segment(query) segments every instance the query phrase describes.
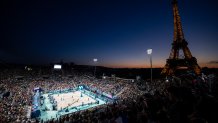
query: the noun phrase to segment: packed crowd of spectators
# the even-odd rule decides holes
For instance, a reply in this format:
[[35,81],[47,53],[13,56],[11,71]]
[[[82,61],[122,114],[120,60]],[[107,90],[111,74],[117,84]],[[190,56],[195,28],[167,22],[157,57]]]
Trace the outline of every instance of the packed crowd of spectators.
[[149,82],[144,82],[144,86],[146,87],[146,90],[142,91],[138,89],[137,85],[133,83],[126,83],[122,86],[130,87],[124,93],[120,95],[120,99],[112,104],[105,105],[91,109],[70,114],[64,116],[58,119],[54,119],[46,122],[53,123],[57,123],[61,122],[70,123],[217,123],[217,118],[218,104],[217,100],[209,91],[208,85],[208,81],[203,81],[203,79],[196,77],[187,80],[188,76],[186,77],[181,77],[178,81],[178,78],[174,78],[169,80],[156,80],[151,83]]
[[115,95],[121,91],[124,87],[122,82],[113,81],[105,79],[97,79],[91,82],[86,83],[86,85],[90,87],[91,88],[95,88],[101,92],[104,92],[111,95]]
[[[165,80],[154,80],[152,83],[143,81],[135,82],[130,82],[119,80],[97,79],[90,74],[82,73],[76,74],[74,73],[71,78],[66,76],[58,77],[54,76],[51,74],[44,78],[39,74],[28,74],[22,71],[16,72],[7,70],[0,73],[1,77],[0,84],[0,123],[33,122],[60,123],[213,123],[217,122],[216,113],[217,115],[217,100],[209,90],[208,81],[198,77],[194,77],[191,79],[186,79],[189,77]],[[118,100],[108,104],[70,114],[64,115],[57,119],[52,119],[48,121],[41,121],[38,119],[33,119],[27,118],[27,107],[32,105],[33,90],[36,86],[42,88],[45,92],[49,91],[67,89],[76,87],[82,84],[91,88],[95,88],[106,93],[116,95],[118,96]],[[16,78],[19,74],[23,77],[20,79]],[[141,85],[145,87],[144,89],[140,89]]]

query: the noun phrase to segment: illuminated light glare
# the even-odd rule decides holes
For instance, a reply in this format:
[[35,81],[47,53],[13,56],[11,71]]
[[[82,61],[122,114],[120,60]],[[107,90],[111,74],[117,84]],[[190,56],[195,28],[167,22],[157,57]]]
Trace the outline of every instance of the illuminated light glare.
[[96,62],[99,60],[95,58],[94,57],[93,61]]
[[148,55],[152,54],[152,49],[148,49],[147,52],[147,54],[150,54]]
[[60,65],[54,65],[54,69],[61,69],[62,66]]

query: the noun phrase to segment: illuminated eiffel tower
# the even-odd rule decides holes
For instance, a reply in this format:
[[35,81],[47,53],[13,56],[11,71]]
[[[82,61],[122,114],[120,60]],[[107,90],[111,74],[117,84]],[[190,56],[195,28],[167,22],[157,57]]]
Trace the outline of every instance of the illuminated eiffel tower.
[[[191,70],[196,73],[195,74],[199,75],[201,72],[201,70],[198,64],[197,63],[197,59],[194,57],[192,55],[188,47],[188,44],[184,37],[183,31],[182,28],[181,21],[178,8],[177,1],[178,0],[173,0],[172,3],[173,7],[174,25],[174,35],[171,52],[169,57],[166,62],[166,64],[164,68],[161,73],[163,75],[169,76],[174,75],[175,71],[180,68],[183,67],[184,67],[188,68],[188,70]],[[182,57],[180,57],[180,50],[183,52]]]

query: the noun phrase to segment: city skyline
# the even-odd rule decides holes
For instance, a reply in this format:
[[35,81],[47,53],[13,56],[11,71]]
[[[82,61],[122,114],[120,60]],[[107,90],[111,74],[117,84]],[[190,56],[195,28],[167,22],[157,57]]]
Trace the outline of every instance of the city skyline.
[[[1,13],[2,18],[1,23],[1,27],[2,34],[1,39],[3,42],[0,49],[0,55],[1,59],[10,62],[36,64],[56,62],[62,60],[65,62],[74,62],[77,64],[94,65],[93,61],[94,57],[98,59],[97,66],[102,66],[120,68],[145,68],[150,67],[149,57],[145,51],[149,48],[153,49],[152,57],[153,61],[153,67],[163,67],[165,64],[170,52],[173,39],[173,19],[172,6],[169,0],[145,1],[140,0],[134,1],[71,1],[66,2],[60,1],[37,1],[19,2],[17,1],[5,3]],[[217,53],[218,39],[217,23],[218,19],[218,2],[213,0],[205,1],[201,0],[195,1],[179,0],[178,3],[185,38],[189,44],[188,46],[191,51],[193,56],[197,58],[198,62],[201,67],[218,67],[218,57]]]

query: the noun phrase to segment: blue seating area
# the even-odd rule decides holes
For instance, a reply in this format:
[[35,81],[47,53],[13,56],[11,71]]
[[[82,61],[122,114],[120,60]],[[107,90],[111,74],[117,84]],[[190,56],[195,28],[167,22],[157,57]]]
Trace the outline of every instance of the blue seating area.
[[33,97],[32,111],[31,116],[33,118],[41,116],[40,115],[40,90],[38,89],[35,90],[35,95]]

